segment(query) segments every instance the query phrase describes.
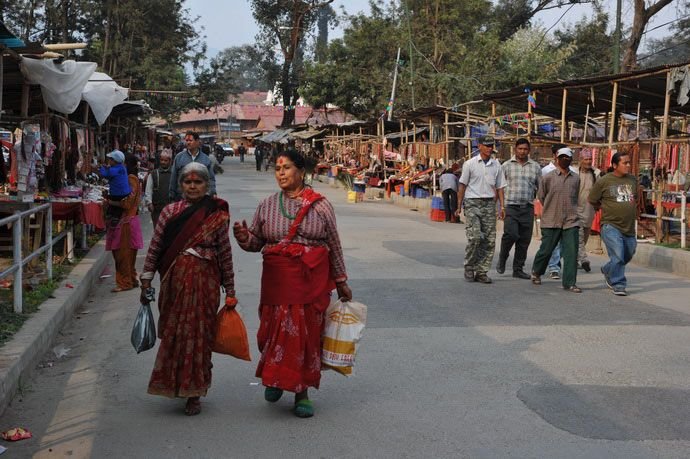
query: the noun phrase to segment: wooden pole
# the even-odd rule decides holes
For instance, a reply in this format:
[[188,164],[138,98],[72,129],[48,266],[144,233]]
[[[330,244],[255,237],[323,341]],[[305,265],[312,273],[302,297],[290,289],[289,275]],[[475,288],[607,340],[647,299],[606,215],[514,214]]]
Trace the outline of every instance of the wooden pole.
[[0,47],[0,119],[2,119],[3,94],[4,80],[4,58],[3,54],[5,46],[3,45],[1,46]]
[[615,128],[615,121],[617,113],[616,111],[616,107],[618,91],[618,83],[617,81],[613,83],[612,105],[611,108],[609,129],[608,144],[610,151],[613,147]]
[[636,138],[638,138],[639,140],[640,134],[640,117],[641,107],[641,103],[638,102],[637,107],[636,129]]
[[448,124],[449,120],[449,115],[447,111],[444,114],[445,121],[444,126],[444,136],[445,136],[444,140],[446,147],[445,151],[446,165],[447,166],[449,162],[449,128]]
[[465,119],[466,126],[466,130],[465,135],[467,146],[466,159],[472,158],[471,157],[471,133],[470,112],[469,105],[467,105],[466,108],[466,121]]
[[563,144],[565,140],[566,126],[566,116],[567,100],[567,96],[568,92],[566,87],[565,89],[564,87],[562,95],[562,101],[561,124],[561,133],[560,140]]
[[587,139],[588,128],[589,114],[589,110],[590,106],[591,105],[587,104],[586,111],[585,121],[583,137],[583,143],[586,143]]
[[528,105],[527,110],[528,108],[528,130],[527,134],[528,140],[531,136],[532,130],[532,107],[529,101],[528,100],[527,106]]
[[21,102],[20,109],[20,117],[24,118],[28,118],[29,101],[30,97],[30,85],[25,83],[22,86]]
[[496,125],[495,121],[496,117],[496,106],[495,102],[492,102],[491,107],[491,116],[492,116],[491,120],[491,124],[490,133],[495,136],[496,129]]
[[[672,87],[671,82],[671,75],[670,71],[666,71],[666,85],[664,109],[664,113],[662,123],[661,135],[659,151],[659,155],[666,155],[666,143],[668,131],[669,113],[670,109],[671,91]],[[655,239],[658,244],[662,241],[663,222],[662,218],[663,214],[662,196],[665,186],[665,180],[663,176],[655,194],[656,202],[656,214],[657,218],[656,225],[656,235]]]

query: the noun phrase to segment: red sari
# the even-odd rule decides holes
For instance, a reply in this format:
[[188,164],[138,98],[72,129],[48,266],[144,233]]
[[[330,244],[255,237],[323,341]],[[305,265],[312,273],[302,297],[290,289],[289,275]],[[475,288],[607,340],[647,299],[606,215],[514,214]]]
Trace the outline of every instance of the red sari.
[[324,197],[308,189],[303,196],[302,208],[297,215],[286,238],[280,243],[264,250],[261,297],[261,303],[259,308],[260,326],[257,335],[258,344],[261,355],[256,373],[265,387],[274,387],[297,393],[312,387],[319,388],[321,373],[321,339],[324,323],[324,312],[329,304],[330,292],[335,286],[330,268],[329,253],[327,247],[311,246],[292,243],[300,224],[314,203]]
[[[145,271],[155,268],[162,274],[159,301],[160,316],[158,326],[158,336],[161,340],[148,388],[148,393],[170,397],[194,397],[205,396],[211,384],[211,346],[213,341],[216,315],[220,302],[220,287],[222,282],[229,294],[234,295],[231,255],[229,240],[229,212],[226,201],[214,200],[212,208],[182,209],[189,212],[184,222],[175,221],[181,212],[171,216],[169,209],[163,209],[145,266]],[[166,242],[165,227],[175,225],[173,234],[169,234]],[[167,207],[176,207],[177,203]]]

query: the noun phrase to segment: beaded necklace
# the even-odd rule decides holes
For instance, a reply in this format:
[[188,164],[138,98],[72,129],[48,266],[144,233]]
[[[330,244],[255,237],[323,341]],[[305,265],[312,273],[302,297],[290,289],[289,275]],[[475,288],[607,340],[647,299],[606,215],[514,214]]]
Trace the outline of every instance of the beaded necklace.
[[283,191],[281,191],[279,197],[279,204],[280,210],[283,216],[288,219],[293,221],[296,217],[296,215],[289,215],[285,209],[283,201]]

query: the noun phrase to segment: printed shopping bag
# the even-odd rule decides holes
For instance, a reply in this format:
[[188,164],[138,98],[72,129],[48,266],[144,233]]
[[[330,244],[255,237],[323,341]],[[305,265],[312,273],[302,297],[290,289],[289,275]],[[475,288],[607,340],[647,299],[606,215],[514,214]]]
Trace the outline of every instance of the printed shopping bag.
[[347,376],[351,374],[355,359],[358,343],[362,336],[366,321],[367,308],[364,304],[356,302],[343,302],[339,300],[329,306],[326,312],[321,361],[325,368],[329,368]]
[[138,354],[154,347],[156,340],[156,332],[154,318],[149,304],[142,304],[135,320],[131,335],[131,343]]
[[212,347],[213,352],[229,355],[244,360],[251,361],[249,346],[246,328],[241,317],[234,306],[224,306],[217,315],[215,338]]

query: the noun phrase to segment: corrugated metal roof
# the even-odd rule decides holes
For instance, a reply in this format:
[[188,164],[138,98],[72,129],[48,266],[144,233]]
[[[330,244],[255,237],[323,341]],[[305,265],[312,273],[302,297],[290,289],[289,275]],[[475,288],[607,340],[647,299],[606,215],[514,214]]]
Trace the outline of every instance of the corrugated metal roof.
[[289,128],[285,129],[278,129],[263,136],[258,138],[257,140],[266,143],[285,143],[288,137],[293,130],[294,129]]
[[[638,104],[642,112],[652,115],[663,115],[665,95],[667,71],[686,66],[690,63],[686,62],[681,64],[667,65],[619,74],[519,86],[508,90],[484,94],[480,98],[485,102],[494,102],[521,111],[527,111],[528,103],[527,98],[529,90],[536,93],[536,107],[531,109],[535,113],[560,119],[563,101],[563,90],[567,88],[566,115],[567,120],[584,119],[589,104],[589,117],[608,113],[611,109],[613,83],[617,81],[619,85],[616,108],[617,112],[636,113]],[[690,115],[690,104],[679,106],[674,95],[671,104],[671,115]]]

